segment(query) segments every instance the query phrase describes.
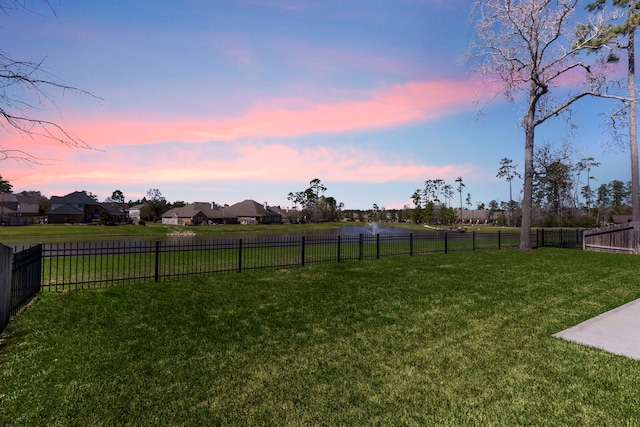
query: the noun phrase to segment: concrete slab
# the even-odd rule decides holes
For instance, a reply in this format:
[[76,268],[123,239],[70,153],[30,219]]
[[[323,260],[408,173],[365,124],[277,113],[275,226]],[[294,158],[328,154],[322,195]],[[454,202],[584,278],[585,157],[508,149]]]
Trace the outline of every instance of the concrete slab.
[[611,353],[629,357],[636,360],[640,360],[640,299],[638,299],[588,320],[554,335],[556,337],[577,343],[601,349]]

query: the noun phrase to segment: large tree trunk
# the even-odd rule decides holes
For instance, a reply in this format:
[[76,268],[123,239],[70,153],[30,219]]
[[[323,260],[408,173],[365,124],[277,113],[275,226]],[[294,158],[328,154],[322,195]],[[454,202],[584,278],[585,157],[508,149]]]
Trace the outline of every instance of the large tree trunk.
[[529,99],[529,108],[524,120],[525,136],[524,182],[524,191],[522,205],[522,219],[520,241],[519,249],[526,250],[531,249],[531,229],[532,211],[534,163],[533,164],[534,150],[535,120],[535,106],[537,98],[535,92],[534,84],[532,83]]
[[635,77],[635,55],[634,38],[635,30],[629,31],[628,44],[628,83],[630,103],[629,104],[629,135],[631,163],[632,203],[632,221],[640,221],[640,185],[637,136],[637,121],[636,104],[635,100],[636,96]]

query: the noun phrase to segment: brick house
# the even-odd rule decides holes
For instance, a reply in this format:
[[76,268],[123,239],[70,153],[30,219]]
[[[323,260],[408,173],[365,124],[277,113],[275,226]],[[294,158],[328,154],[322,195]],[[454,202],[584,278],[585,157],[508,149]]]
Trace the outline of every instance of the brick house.
[[0,193],[0,223],[4,225],[23,225],[35,223],[40,220],[39,211],[39,202],[24,194],[4,193]]
[[62,223],[84,223],[99,222],[104,213],[111,216],[115,222],[122,222],[126,215],[119,209],[108,203],[100,203],[90,196],[84,191],[77,191],[63,196],[52,196],[50,200],[51,206],[50,210],[46,214],[49,224]]

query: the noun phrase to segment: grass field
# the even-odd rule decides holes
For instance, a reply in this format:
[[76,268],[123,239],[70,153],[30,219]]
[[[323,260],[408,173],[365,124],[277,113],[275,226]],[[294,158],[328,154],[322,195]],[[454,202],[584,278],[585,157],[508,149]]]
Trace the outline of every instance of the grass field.
[[[330,222],[315,224],[284,224],[262,225],[242,225],[234,224],[207,226],[188,226],[166,225],[158,223],[149,223],[145,226],[133,225],[104,226],[96,225],[73,225],[59,224],[35,225],[11,227],[0,227],[0,243],[7,245],[30,244],[41,242],[50,243],[91,241],[96,240],[111,240],[138,239],[145,240],[166,238],[168,234],[188,231],[195,233],[199,238],[218,237],[227,237],[232,238],[238,235],[256,235],[319,232],[345,226],[365,226],[367,223],[346,222]],[[393,226],[413,231],[428,232],[434,231],[417,224],[383,224],[387,226]],[[484,233],[502,230],[518,230],[505,228],[488,226],[472,228]]]
[[636,425],[640,423],[640,362],[551,337],[554,333],[640,297],[640,257],[555,249],[533,251],[482,251],[318,265],[294,269],[264,270],[142,285],[43,294],[6,329],[0,350],[0,425],[417,425]]

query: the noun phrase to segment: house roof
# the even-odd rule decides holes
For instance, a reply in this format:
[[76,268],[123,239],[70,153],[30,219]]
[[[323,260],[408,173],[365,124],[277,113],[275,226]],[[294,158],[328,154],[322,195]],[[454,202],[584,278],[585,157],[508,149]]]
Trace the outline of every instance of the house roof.
[[18,193],[20,194],[15,194],[16,199],[19,203],[32,204],[38,204],[38,201],[31,197],[24,194]]
[[119,208],[109,203],[99,203],[99,205],[103,207],[110,215],[124,215],[124,212]]
[[235,204],[224,209],[225,217],[264,217],[279,216],[279,214],[269,209],[266,209],[262,204],[258,203],[253,200],[245,200]]
[[200,213],[207,218],[211,219],[218,218],[222,218],[222,211],[216,209],[212,209],[210,204],[206,202],[196,202],[180,207],[174,208],[166,212],[161,216],[164,218],[169,218],[173,217],[184,218],[192,218],[196,216]]
[[46,213],[49,214],[68,214],[84,214],[83,208],[78,207],[81,206],[99,206],[112,215],[123,215],[122,210],[109,203],[101,203],[92,198],[84,191],[77,191],[61,197],[59,196],[52,196],[50,200],[52,206],[57,206]]
[[47,215],[68,215],[72,214],[75,215],[79,214],[83,215],[84,213],[83,209],[79,208],[76,206],[69,204],[65,204],[58,207],[47,212]]
[[184,218],[191,218],[195,217],[199,213],[203,213],[201,209],[197,209],[194,205],[187,205],[182,207],[173,208],[163,214],[161,218],[169,218],[173,217]]
[[9,203],[17,202],[18,200],[15,194],[11,193],[0,193],[0,202]]
[[612,215],[612,221],[616,224],[625,224],[632,221],[632,215]]
[[283,218],[297,218],[301,216],[301,214],[298,210],[294,209],[288,210],[288,211],[283,209],[279,206],[269,206],[269,210],[270,210],[279,215]]
[[64,204],[87,205],[97,205],[101,204],[94,199],[87,195],[86,191],[78,191],[71,193],[64,196],[52,196],[50,200],[52,204]]

